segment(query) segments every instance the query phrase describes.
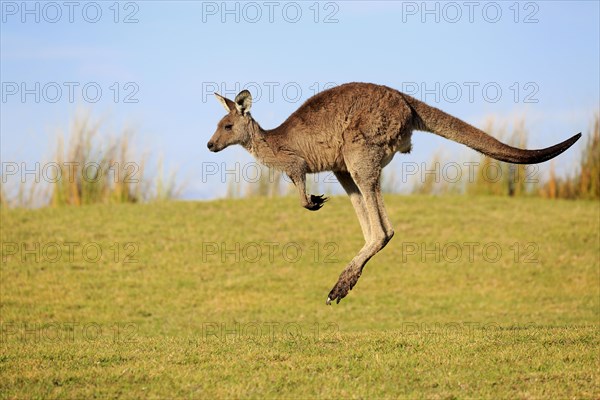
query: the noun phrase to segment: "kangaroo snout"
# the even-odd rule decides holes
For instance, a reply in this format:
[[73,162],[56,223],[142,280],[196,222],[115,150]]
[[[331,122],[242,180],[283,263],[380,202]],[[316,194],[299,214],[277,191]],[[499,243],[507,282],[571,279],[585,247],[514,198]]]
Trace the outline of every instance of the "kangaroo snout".
[[218,149],[214,142],[210,141],[207,144],[207,148],[212,152],[217,152],[221,149]]

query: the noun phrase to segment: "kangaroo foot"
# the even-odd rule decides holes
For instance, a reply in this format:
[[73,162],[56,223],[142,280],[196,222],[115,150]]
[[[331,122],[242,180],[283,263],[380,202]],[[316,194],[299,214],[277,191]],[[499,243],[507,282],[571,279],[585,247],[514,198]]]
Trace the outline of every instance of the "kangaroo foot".
[[351,263],[341,274],[338,281],[330,292],[327,299],[326,304],[330,305],[332,301],[336,300],[336,303],[339,303],[341,299],[345,297],[348,293],[355,285],[360,277],[362,272],[361,269],[356,267]]
[[310,202],[304,207],[308,209],[308,210],[315,211],[319,210],[328,199],[328,198],[323,195],[318,196],[314,195],[310,195]]

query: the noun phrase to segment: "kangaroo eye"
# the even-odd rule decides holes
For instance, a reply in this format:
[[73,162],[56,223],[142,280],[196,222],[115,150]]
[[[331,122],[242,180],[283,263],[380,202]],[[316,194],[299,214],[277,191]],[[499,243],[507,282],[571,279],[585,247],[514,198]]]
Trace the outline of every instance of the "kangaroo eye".
[[229,124],[228,126],[227,124],[224,128],[225,130],[229,131],[231,130],[233,125]]

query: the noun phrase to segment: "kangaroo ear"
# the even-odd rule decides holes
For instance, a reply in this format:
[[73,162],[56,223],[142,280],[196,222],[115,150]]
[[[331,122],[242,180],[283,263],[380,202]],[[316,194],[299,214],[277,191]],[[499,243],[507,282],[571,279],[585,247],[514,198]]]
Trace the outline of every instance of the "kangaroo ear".
[[227,111],[228,112],[232,111],[232,110],[236,109],[236,106],[234,102],[222,96],[215,92],[216,93],[214,93],[217,99],[224,107]]
[[238,112],[243,115],[247,114],[251,108],[252,102],[252,98],[251,93],[247,90],[243,90],[236,96],[235,100],[235,106]]

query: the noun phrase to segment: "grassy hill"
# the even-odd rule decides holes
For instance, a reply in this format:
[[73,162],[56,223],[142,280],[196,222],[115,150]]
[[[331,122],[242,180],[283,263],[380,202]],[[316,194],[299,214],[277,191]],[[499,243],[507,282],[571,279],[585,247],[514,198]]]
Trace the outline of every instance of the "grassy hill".
[[0,392],[1,398],[164,397],[323,397],[532,398],[599,397],[600,211],[598,202],[451,196],[444,197],[392,196],[385,200],[397,234],[385,249],[371,260],[354,290],[339,305],[325,306],[326,297],[342,269],[364,243],[350,202],[344,197],[334,197],[318,213],[301,209],[295,198],[234,200],[2,211]]

